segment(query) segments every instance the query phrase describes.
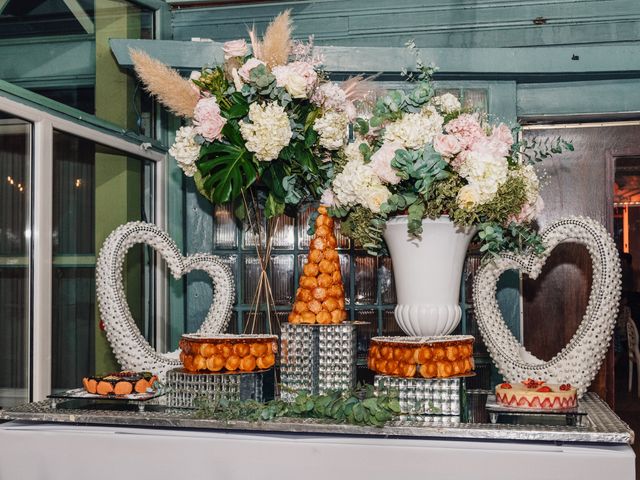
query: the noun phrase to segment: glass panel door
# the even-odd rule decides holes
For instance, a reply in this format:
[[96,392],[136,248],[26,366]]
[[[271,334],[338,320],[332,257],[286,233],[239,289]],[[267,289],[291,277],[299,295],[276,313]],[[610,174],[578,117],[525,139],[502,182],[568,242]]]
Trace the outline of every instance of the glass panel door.
[[0,111],[0,405],[9,406],[27,401],[29,397],[29,343],[30,321],[30,221],[30,174],[32,158],[32,124],[23,120],[4,113]]
[[[151,162],[77,136],[54,130],[53,141],[53,201],[52,386],[53,391],[78,387],[83,376],[120,369],[106,340],[95,302],[95,268],[96,256],[108,234],[118,226],[131,221],[153,221],[154,200],[149,185],[153,183],[153,166]],[[138,245],[129,250],[123,276],[131,313],[142,333],[152,344],[154,334],[153,255],[149,248]]]

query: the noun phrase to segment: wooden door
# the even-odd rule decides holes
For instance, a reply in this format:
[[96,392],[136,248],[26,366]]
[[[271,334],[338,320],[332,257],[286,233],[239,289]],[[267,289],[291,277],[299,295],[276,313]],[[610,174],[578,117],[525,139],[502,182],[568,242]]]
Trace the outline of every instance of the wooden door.
[[[574,144],[575,151],[560,155],[542,165],[540,171],[546,173],[542,192],[545,208],[538,220],[541,228],[560,218],[572,215],[588,216],[601,222],[612,232],[613,218],[613,169],[616,156],[630,154],[635,150],[640,151],[640,125],[630,124],[588,124],[569,128],[555,127],[525,130],[525,138],[561,136]],[[584,315],[591,285],[591,261],[585,248],[575,244],[563,244],[554,250],[547,262],[540,277],[534,281],[525,277],[523,281],[523,335],[525,347],[540,358],[549,360],[571,339]],[[610,349],[591,388],[612,405],[614,401],[613,349]]]

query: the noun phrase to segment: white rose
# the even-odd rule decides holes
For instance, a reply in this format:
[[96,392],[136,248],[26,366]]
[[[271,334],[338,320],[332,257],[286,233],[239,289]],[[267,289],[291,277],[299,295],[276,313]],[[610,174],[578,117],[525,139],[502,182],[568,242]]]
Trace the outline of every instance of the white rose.
[[459,190],[456,201],[459,207],[465,210],[471,210],[479,204],[481,199],[481,195],[477,185],[469,184],[464,186]]
[[288,76],[286,82],[284,86],[285,90],[290,94],[292,98],[306,98],[307,94],[307,87],[306,80],[300,75],[294,73]]
[[365,197],[366,207],[370,209],[374,213],[379,213],[381,205],[387,201],[391,195],[391,193],[385,186],[381,185],[372,185],[365,193]]

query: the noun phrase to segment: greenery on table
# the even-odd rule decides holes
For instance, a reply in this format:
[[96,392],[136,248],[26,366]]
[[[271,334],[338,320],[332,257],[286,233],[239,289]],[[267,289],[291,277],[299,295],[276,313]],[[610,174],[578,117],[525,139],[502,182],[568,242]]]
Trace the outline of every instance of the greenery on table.
[[196,416],[200,418],[210,418],[229,421],[236,420],[255,421],[269,421],[284,417],[291,418],[318,419],[329,420],[336,423],[381,427],[401,413],[397,393],[386,395],[374,395],[373,386],[368,385],[349,392],[332,392],[321,395],[313,395],[306,392],[301,392],[290,402],[278,399],[263,403],[251,400],[247,401],[231,401],[224,399],[213,401],[205,397],[198,397],[195,402],[197,409]]

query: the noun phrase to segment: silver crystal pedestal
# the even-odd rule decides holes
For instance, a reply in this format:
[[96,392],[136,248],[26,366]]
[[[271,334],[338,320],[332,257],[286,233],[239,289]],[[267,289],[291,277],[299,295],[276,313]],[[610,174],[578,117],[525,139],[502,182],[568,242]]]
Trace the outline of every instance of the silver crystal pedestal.
[[356,384],[357,324],[350,322],[333,325],[315,325],[293,324],[288,323],[281,325],[281,398],[287,401],[292,400],[301,391],[306,391],[312,394],[322,394],[332,391],[354,389]]
[[428,420],[432,416],[450,416],[460,418],[461,410],[461,378],[432,379],[418,378],[405,378],[381,375],[376,375],[374,379],[374,387],[377,395],[385,395],[396,394],[400,403],[401,413],[412,418],[416,416],[426,416],[424,420]]
[[241,373],[192,373],[180,368],[167,371],[166,386],[168,390],[167,399],[167,406],[179,408],[195,408],[194,399],[203,397],[211,401],[218,401],[222,399],[233,401],[255,400],[261,402],[269,400],[266,396],[264,390],[265,376],[273,371],[268,371]]

